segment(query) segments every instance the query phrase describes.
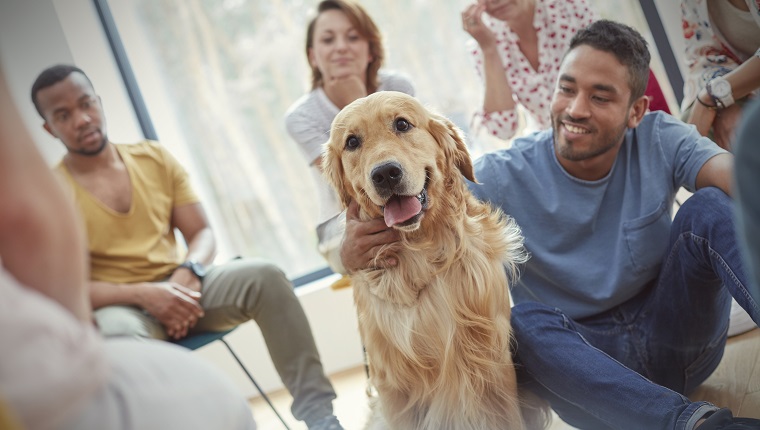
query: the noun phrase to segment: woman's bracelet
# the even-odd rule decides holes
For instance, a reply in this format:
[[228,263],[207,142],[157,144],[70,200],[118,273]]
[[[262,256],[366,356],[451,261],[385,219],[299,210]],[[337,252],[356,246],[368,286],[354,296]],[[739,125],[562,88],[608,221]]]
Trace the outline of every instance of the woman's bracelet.
[[718,106],[716,105],[709,105],[700,99],[699,95],[697,95],[696,98],[697,101],[702,105],[709,109],[718,111]]

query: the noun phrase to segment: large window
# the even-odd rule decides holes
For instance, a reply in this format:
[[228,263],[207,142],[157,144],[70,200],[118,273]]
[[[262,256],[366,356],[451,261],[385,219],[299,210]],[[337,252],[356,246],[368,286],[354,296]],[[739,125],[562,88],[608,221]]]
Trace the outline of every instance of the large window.
[[[317,1],[285,0],[134,0],[109,3],[129,60],[159,138],[188,169],[203,200],[220,243],[221,258],[241,255],[271,258],[293,278],[326,266],[316,251],[314,225],[318,211],[315,190],[304,157],[284,129],[283,115],[290,104],[308,90],[309,71],[304,52],[305,25]],[[387,54],[386,67],[403,72],[414,80],[418,98],[467,130],[471,116],[482,98],[481,86],[467,53],[467,34],[461,29],[460,12],[468,2],[461,0],[367,0],[362,3],[383,31]],[[602,16],[627,21],[641,30],[646,28],[636,0],[615,2],[595,1]],[[472,151],[476,154],[505,143],[493,141],[484,134],[469,137]]]

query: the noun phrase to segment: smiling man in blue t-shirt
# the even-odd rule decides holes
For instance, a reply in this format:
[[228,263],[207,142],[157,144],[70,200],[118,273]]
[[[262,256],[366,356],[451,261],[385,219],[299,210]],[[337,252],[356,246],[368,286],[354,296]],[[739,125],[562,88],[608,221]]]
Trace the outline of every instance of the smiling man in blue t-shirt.
[[[564,421],[578,428],[685,429],[760,428],[760,420],[733,417],[730,411],[705,402],[691,402],[684,396],[713,373],[723,354],[732,295],[745,308],[756,323],[760,320],[760,308],[747,292],[745,276],[734,233],[730,194],[733,156],[697,133],[696,129],[660,112],[647,114],[648,100],[645,95],[650,56],[644,39],[633,28],[602,19],[576,34],[562,63],[551,109],[553,128],[515,141],[511,148],[488,154],[475,162],[477,183],[470,186],[475,194],[518,220],[531,256],[512,292],[515,303],[512,313],[518,369],[522,384],[546,400]],[[342,257],[348,272],[371,265],[381,246],[398,238],[381,220],[359,221],[353,204],[349,207]],[[682,186],[695,193],[670,220],[675,193]]]

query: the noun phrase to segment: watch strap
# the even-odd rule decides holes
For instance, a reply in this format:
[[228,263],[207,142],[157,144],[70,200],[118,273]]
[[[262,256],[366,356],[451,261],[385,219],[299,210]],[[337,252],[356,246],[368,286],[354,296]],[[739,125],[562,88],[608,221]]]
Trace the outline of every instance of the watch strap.
[[[718,106],[716,104],[710,105],[703,101],[699,96],[696,97],[696,101],[700,104],[708,109],[713,110],[717,110],[718,108]],[[713,103],[715,103],[715,102],[713,98]]]
[[192,274],[202,281],[205,275],[205,269],[202,264],[196,261],[191,260],[187,260],[178,266],[179,267],[187,268]]

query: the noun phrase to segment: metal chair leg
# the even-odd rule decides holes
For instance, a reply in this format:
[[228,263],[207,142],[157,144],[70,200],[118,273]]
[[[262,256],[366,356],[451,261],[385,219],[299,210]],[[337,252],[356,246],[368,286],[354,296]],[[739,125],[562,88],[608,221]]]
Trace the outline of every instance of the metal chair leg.
[[362,346],[362,350],[364,363],[365,373],[368,380],[370,377],[370,372],[368,359],[367,355],[366,348],[363,344]]
[[235,353],[234,351],[224,338],[221,338],[220,341],[224,344],[241,367],[260,394],[268,404],[273,411],[282,423],[286,430],[291,430],[287,424],[283,418],[279,413],[269,398],[258,384],[242,362]]
[[372,383],[370,375],[370,365],[368,357],[366,350],[366,347],[362,344],[363,355],[364,361],[364,365],[366,377],[366,383],[365,394],[370,398],[377,396],[377,390]]

